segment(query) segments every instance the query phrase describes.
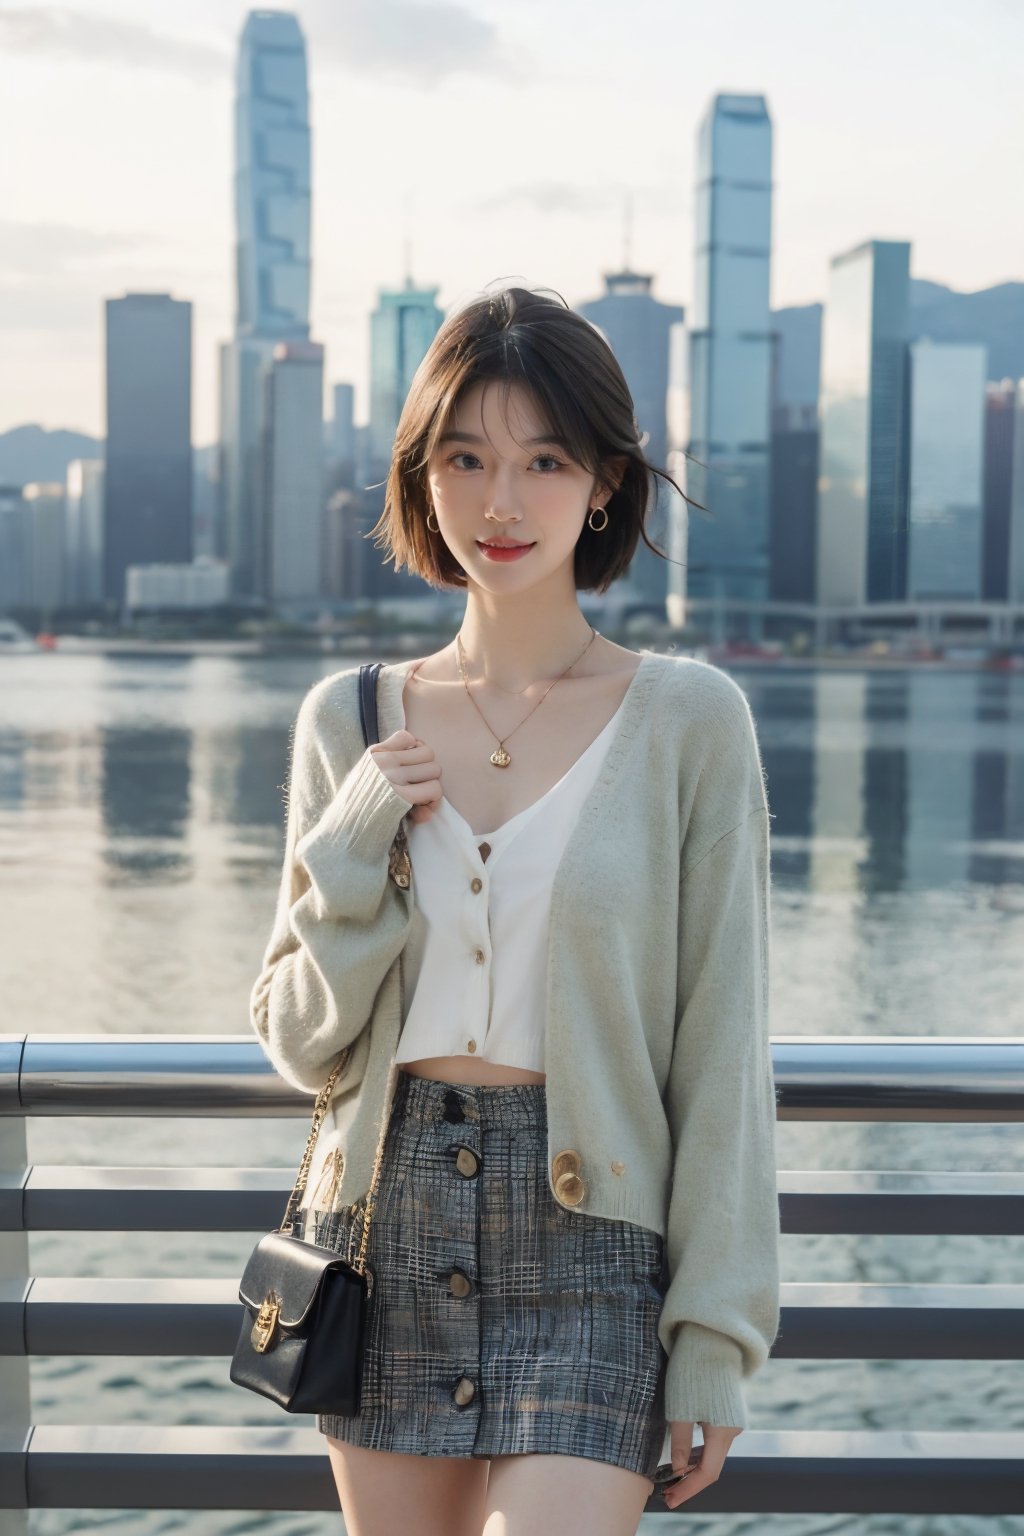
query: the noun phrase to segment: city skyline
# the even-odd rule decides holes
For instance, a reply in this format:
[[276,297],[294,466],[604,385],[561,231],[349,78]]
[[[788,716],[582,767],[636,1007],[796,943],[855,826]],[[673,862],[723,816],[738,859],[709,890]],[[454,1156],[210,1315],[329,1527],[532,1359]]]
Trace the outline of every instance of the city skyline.
[[[699,33],[652,0],[640,0],[625,17],[603,0],[585,8],[572,0],[543,15],[534,0],[512,10],[487,0],[452,5],[309,1],[293,6],[307,39],[314,132],[312,325],[327,351],[327,381],[355,383],[357,420],[368,417],[369,318],[379,288],[401,285],[408,238],[417,285],[438,285],[444,309],[502,278],[557,289],[573,305],[598,296],[623,257],[624,204],[632,202],[631,263],[655,276],[655,295],[664,302],[691,304],[696,125],[716,90],[763,92],[777,130],[772,306],[824,301],[831,257],[867,239],[908,239],[914,250],[913,274],[968,292],[1024,276],[1024,211],[1010,192],[1024,106],[1011,88],[1024,17],[1000,0],[939,15],[913,0],[894,13],[871,0],[851,16],[821,18],[809,4],[788,0],[766,17],[744,0],[723,5]],[[101,433],[103,300],[128,292],[166,292],[195,306],[195,442],[216,436],[216,349],[233,324],[231,157],[232,63],[248,6],[225,3],[211,21],[194,0],[183,0],[168,32],[154,4],[108,0],[101,15],[31,2],[0,13],[0,90],[21,129],[17,162],[7,167],[0,311],[8,366],[0,383],[0,431],[28,422]]]

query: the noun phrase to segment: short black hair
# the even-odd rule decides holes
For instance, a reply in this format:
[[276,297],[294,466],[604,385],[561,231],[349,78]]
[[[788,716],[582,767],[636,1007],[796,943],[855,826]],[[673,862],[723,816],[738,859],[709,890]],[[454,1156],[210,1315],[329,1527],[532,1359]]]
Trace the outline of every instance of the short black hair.
[[428,528],[427,466],[441,435],[450,428],[459,401],[478,380],[504,381],[507,393],[515,383],[526,386],[551,432],[565,441],[569,456],[586,470],[616,486],[606,505],[608,525],[597,533],[585,523],[575,549],[575,588],[603,592],[630,567],[640,537],[658,555],[669,558],[648,538],[644,524],[656,495],[656,475],[670,483],[684,500],[696,506],[663,467],[650,463],[643,452],[634,404],[620,365],[602,333],[559,296],[520,287],[505,287],[479,296],[446,318],[415,374],[397,428],[386,487],[384,512],[372,532],[394,560],[396,570],[404,567],[436,587],[466,587],[466,575],[439,534]]

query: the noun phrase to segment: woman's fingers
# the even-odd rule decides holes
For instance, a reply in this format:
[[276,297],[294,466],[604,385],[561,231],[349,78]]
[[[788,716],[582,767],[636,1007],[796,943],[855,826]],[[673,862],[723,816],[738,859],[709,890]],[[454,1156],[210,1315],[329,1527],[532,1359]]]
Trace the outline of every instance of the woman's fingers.
[[441,781],[441,769],[431,747],[420,738],[403,729],[369,748],[379,769],[402,797],[408,800],[421,813],[414,815],[414,820],[425,820],[439,801],[443,792]]
[[701,1424],[703,1435],[703,1444],[691,1448],[686,1442],[692,1437],[692,1426],[673,1426],[672,1459],[673,1468],[680,1466],[684,1449],[688,1452],[689,1464],[681,1480],[665,1488],[663,1496],[667,1507],[672,1510],[718,1480],[727,1455],[733,1441],[741,1431],[737,1428]]

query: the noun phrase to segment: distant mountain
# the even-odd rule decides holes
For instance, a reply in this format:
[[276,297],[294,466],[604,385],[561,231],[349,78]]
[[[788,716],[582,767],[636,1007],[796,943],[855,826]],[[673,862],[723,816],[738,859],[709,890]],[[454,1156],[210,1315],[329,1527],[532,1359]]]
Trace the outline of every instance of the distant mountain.
[[103,458],[104,443],[86,434],[64,429],[48,430],[34,424],[26,424],[0,434],[0,483],[19,486],[34,481],[65,481],[68,463],[79,458]]
[[[1010,282],[973,293],[960,293],[936,283],[912,278],[910,285],[910,333],[912,341],[926,337],[938,341],[981,343],[987,347],[987,379],[993,382],[1024,377],[1024,282]],[[812,403],[817,399],[823,305],[813,304],[774,310],[771,327],[779,334],[778,400],[789,403]]]
[[[21,485],[36,481],[65,481],[68,463],[78,458],[95,459],[104,457],[105,445],[103,441],[82,433],[64,429],[48,430],[34,424],[27,424],[0,434],[0,485]],[[216,462],[217,444],[195,446],[194,463],[196,472],[209,475]]]
[[1006,377],[1017,379],[1024,377],[1024,282],[1009,282],[973,293],[958,293],[933,283],[911,280],[911,332],[914,339],[926,337],[939,341],[984,343],[988,350],[987,380],[997,382]]

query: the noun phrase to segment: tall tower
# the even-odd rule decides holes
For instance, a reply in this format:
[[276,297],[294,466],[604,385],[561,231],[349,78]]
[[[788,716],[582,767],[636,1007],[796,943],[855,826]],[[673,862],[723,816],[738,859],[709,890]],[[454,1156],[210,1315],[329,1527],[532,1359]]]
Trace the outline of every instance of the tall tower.
[[702,463],[687,462],[688,493],[707,510],[690,509],[688,519],[688,591],[691,596],[767,599],[769,588],[770,407],[772,352],[770,304],[772,128],[764,96],[718,94],[699,128],[694,296],[690,322],[690,432],[687,451]]
[[265,478],[267,377],[278,341],[307,341],[310,333],[310,139],[306,49],[297,17],[287,12],[260,10],[248,14],[241,35],[236,74],[235,129],[236,313],[235,337],[221,347],[221,469],[226,555],[232,569],[232,587],[237,595],[270,598],[272,585],[264,554],[270,546]]
[[[605,292],[601,297],[577,305],[578,311],[601,331],[619,362],[631,393],[640,430],[646,435],[645,454],[652,463],[665,470],[668,450],[667,409],[671,328],[684,319],[682,307],[663,303],[652,295],[653,276],[628,270],[604,274]],[[640,542],[628,574],[637,594],[656,604],[664,604],[667,587],[667,563]],[[668,553],[667,515],[668,498],[664,482],[655,477],[647,529],[649,537]]]
[[324,552],[322,450],[323,347],[313,341],[278,342],[271,365],[264,377],[266,429],[264,440],[264,481],[267,507],[266,596],[275,604],[307,600],[321,595]]
[[907,503],[908,548],[906,594],[909,599],[981,599],[983,577],[985,402],[988,353],[984,345],[960,342],[935,342],[924,336],[909,346],[908,494]]
[[823,323],[819,407],[820,445],[816,595],[819,605],[852,605],[905,598],[907,581],[909,242],[869,241],[833,259]]
[[436,302],[438,288],[417,289],[408,275],[403,289],[395,291],[379,290],[377,308],[371,315],[371,360],[369,469],[373,481],[381,480],[387,473],[397,426],[414,374],[443,322],[444,314]]
[[249,13],[242,31],[236,74],[235,131],[235,191],[237,275],[236,334],[304,340],[309,333],[310,260],[310,127],[305,43],[297,18],[290,13],[260,10]]
[[119,605],[125,600],[125,569],[132,563],[189,562],[192,558],[191,365],[192,305],[163,294],[139,294],[106,300],[106,452],[104,482],[104,595]]

